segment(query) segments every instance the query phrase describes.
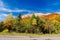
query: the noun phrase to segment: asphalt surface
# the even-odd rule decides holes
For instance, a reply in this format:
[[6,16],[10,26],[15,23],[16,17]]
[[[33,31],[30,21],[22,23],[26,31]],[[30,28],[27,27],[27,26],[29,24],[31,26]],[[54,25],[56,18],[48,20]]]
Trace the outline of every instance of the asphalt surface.
[[0,40],[60,40],[60,37],[33,37],[21,36],[0,36]]

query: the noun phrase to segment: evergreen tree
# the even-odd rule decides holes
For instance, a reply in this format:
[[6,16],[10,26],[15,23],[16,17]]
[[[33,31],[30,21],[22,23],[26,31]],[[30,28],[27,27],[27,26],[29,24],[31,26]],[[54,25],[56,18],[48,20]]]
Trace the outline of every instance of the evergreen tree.
[[39,16],[36,17],[37,21],[36,19],[37,22],[37,26],[41,25],[40,24],[40,20]]
[[38,29],[37,29],[39,18],[38,16],[37,18],[33,12],[31,19],[31,27],[30,32],[33,33],[37,33]]
[[40,33],[42,31],[38,28],[40,28],[41,22],[39,16],[37,16],[36,19],[37,22],[35,23],[37,23],[36,30],[37,33]]
[[22,21],[22,17],[21,13],[19,13],[16,19],[17,19],[16,22],[16,27],[15,25],[16,29],[16,32],[23,32],[24,23],[23,25]]
[[33,13],[31,17],[31,25],[36,24],[36,17],[34,13]]

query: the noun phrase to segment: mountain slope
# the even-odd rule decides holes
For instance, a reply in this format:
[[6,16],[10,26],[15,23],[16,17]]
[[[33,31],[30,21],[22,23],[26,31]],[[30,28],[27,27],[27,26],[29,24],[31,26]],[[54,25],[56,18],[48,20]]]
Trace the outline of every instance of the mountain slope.
[[[41,19],[45,19],[46,18],[50,20],[59,20],[60,14],[56,13],[54,13],[48,14],[50,13],[46,14],[40,13],[35,13],[35,16],[39,16]],[[29,20],[32,14],[28,14],[30,15],[27,15],[21,19],[24,21],[25,21]]]

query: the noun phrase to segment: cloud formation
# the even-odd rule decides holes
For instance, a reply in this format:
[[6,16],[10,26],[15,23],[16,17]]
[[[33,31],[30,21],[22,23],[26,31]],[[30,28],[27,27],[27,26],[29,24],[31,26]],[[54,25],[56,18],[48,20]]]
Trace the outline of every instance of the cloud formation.
[[[48,15],[52,13],[45,13],[47,14],[43,13],[35,13],[34,12],[35,16],[39,16]],[[32,14],[26,14],[22,16],[22,18],[30,16],[32,16]]]
[[[8,14],[4,13],[3,12],[28,12],[29,13],[32,12],[30,10],[20,10],[20,9],[14,9],[14,10],[7,8],[8,5],[5,4],[2,0],[0,0],[0,22],[4,20],[6,16],[8,16]],[[16,17],[16,16],[13,16],[13,17]],[[2,12],[2,13],[1,13]]]
[[1,15],[0,13],[0,21],[3,21],[6,16],[8,16],[8,14],[6,14],[2,13]]
[[20,9],[16,9],[13,10],[11,9],[5,7],[9,5],[7,5],[1,0],[0,1],[0,11],[9,12],[28,12],[28,13],[32,11],[28,10],[23,9],[25,10],[21,9],[23,10]]
[[0,11],[9,12],[28,12],[28,13],[32,11],[26,10],[18,10],[20,9],[16,10],[17,9],[13,10],[5,8],[0,8]]

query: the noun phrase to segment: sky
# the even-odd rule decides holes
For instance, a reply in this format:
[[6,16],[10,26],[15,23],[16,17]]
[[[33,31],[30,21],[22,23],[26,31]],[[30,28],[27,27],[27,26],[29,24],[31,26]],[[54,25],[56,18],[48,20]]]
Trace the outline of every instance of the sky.
[[3,21],[6,16],[10,13],[14,14],[13,15],[13,16],[17,16],[19,12],[20,13],[23,14],[21,15],[28,14],[35,12],[40,12],[47,13],[60,12],[60,0],[0,0],[0,21]]

